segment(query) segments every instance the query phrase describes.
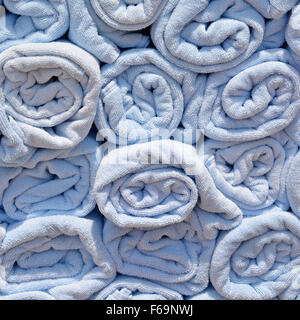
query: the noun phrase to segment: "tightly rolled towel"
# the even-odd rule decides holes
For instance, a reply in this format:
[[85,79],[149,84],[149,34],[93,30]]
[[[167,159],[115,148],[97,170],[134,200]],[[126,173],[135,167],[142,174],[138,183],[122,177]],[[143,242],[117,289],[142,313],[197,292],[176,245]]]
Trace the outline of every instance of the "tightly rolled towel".
[[106,24],[115,29],[120,30],[125,30],[129,31],[142,29],[148,26],[154,22],[167,2],[167,0],[148,0],[144,1],[138,0],[121,1],[105,0],[91,0],[91,4],[97,14]]
[[204,95],[200,92],[186,110],[182,121],[185,128],[198,128],[203,129],[206,136],[216,140],[231,142],[241,142],[257,140],[275,134],[288,126],[296,116],[300,106],[300,74],[294,66],[294,62],[288,51],[284,49],[271,49],[257,52],[245,62],[230,70],[209,75]]
[[279,142],[271,138],[266,138],[260,140],[243,143],[234,144],[221,142],[209,139],[205,141],[205,164],[214,180],[217,187],[224,194],[233,201],[241,208],[251,210],[255,210],[267,207],[273,204],[277,199],[279,195],[281,186],[281,175],[285,162],[286,157],[284,148]]
[[66,149],[74,147],[86,137],[92,126],[96,112],[100,88],[100,72],[98,62],[89,54],[72,44],[64,42],[54,42],[43,44],[23,44],[9,48],[0,54],[0,81],[1,119],[0,123],[1,139],[0,160],[5,163],[16,163],[27,147],[50,149]]
[[257,10],[265,17],[269,19],[278,19],[280,18],[291,9],[295,6],[298,1],[299,0],[278,0],[280,1],[272,0],[244,0],[246,1],[250,4]]
[[0,52],[12,46],[22,43],[49,42],[58,39],[66,33],[69,27],[69,13],[66,0],[0,0],[1,9],[0,16]]
[[211,257],[215,244],[215,240],[206,240],[202,233],[201,218],[196,213],[192,213],[187,220],[177,224],[155,229],[145,231],[136,229],[120,228],[108,220],[105,221],[103,232],[103,237],[104,243],[116,264],[117,271],[122,274],[146,279],[154,281],[179,293],[185,295],[193,295],[203,290],[208,286],[209,278],[209,270]]
[[221,71],[232,68],[246,59],[255,52],[263,40],[265,23],[263,17],[253,8],[242,0],[175,0],[167,3],[160,16],[152,26],[151,31],[151,37],[155,46],[167,59],[180,67],[196,72],[207,73]]
[[203,159],[197,155],[196,149],[189,145],[171,140],[162,140],[123,147],[110,151],[101,161],[97,174],[94,187],[95,198],[100,211],[105,217],[121,227],[138,228],[152,228],[164,226],[182,221],[192,212],[193,208],[197,205],[204,210],[219,214],[225,219],[229,221],[229,226],[237,223],[241,217],[241,210],[218,190],[203,163]]
[[111,65],[107,64],[101,70],[102,86],[99,105],[95,120],[95,124],[99,130],[99,134],[104,136],[111,142],[115,144],[129,144],[146,141],[160,135],[167,139],[171,136],[178,127],[181,122],[184,106],[197,90],[198,86],[198,81],[203,78],[196,80],[196,74],[185,71],[175,66],[163,58],[157,50],[153,49],[132,49],[122,53],[118,59]]
[[101,152],[98,144],[93,137],[88,136],[77,147],[67,150],[50,150],[53,152],[48,152],[48,150],[39,150],[23,167],[9,168],[0,168],[1,185],[0,190],[0,202],[4,212],[0,216],[0,221],[21,220],[40,216],[55,215],[62,215],[85,216],[95,208],[96,204],[93,193],[93,187],[96,174],[101,158]]
[[295,60],[297,61],[298,65],[300,65],[300,28],[299,24],[300,14],[300,5],[296,5],[292,10],[288,23],[285,34],[286,41],[288,45],[288,46],[292,53]]
[[115,280],[106,287],[92,299],[99,300],[183,300],[182,295],[177,292],[170,289],[164,287],[157,283],[139,278],[118,275]]
[[40,295],[42,299],[47,293],[56,299],[69,300],[73,299],[80,300],[89,298],[113,280],[115,276],[115,266],[102,241],[102,222],[100,217],[91,215],[87,218],[83,218],[67,216],[51,216],[39,218],[34,218],[21,222],[11,224],[7,227],[2,223],[1,230],[3,239],[0,245],[0,261],[1,265],[0,288],[0,295],[22,294],[26,296],[26,292],[35,292],[35,296],[38,300]]
[[[106,24],[101,18],[103,18],[103,11],[101,14],[101,8],[105,8],[109,12],[113,12],[113,16],[118,19],[129,17],[127,14],[121,15],[119,10],[114,12],[115,8],[111,5],[113,1],[101,1],[97,0],[93,1],[87,0],[67,0],[69,4],[70,16],[70,27],[68,36],[71,41],[94,55],[101,61],[108,63],[114,62],[120,54],[120,48],[142,48],[148,46],[150,40],[148,36],[144,35],[140,32],[126,31],[118,30]],[[126,12],[126,3],[118,1],[114,3],[122,12],[123,8]],[[144,13],[148,15],[154,14],[155,6],[153,6],[151,10]],[[152,0],[147,1],[147,5],[150,1],[152,4],[162,2],[161,0],[156,1]],[[135,22],[141,17],[134,15]],[[140,6],[136,6],[136,10],[140,11],[141,4]]]
[[210,279],[215,289],[223,296],[228,299],[239,300],[268,300],[286,295],[287,293],[291,294],[291,288],[299,276],[300,254],[300,220],[294,215],[289,212],[284,212],[277,208],[272,210],[265,211],[262,215],[244,218],[241,224],[228,232],[224,232],[220,235],[212,257],[210,272]]

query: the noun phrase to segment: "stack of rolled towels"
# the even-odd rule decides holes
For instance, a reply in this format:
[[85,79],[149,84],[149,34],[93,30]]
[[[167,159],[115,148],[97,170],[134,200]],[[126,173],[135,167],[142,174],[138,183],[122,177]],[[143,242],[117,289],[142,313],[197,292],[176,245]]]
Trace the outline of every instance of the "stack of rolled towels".
[[300,298],[300,0],[0,0],[0,300],[295,300]]

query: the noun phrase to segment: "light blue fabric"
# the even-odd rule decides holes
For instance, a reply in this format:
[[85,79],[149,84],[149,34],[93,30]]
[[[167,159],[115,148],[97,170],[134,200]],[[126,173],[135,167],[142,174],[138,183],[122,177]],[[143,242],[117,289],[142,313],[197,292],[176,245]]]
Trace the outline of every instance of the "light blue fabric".
[[109,251],[116,264],[117,271],[122,274],[146,279],[158,282],[162,285],[170,288],[184,295],[192,295],[202,291],[208,286],[209,278],[209,270],[211,257],[215,244],[215,240],[207,240],[203,235],[201,229],[201,217],[194,213],[192,213],[187,220],[175,225],[171,225],[161,228],[148,230],[144,230],[120,228],[107,219],[104,226],[103,235],[104,243]]
[[254,9],[242,0],[175,0],[169,2],[163,10],[159,18],[154,23],[151,28],[151,37],[153,42],[156,47],[167,59],[180,67],[196,72],[207,73],[221,71],[234,67],[249,57],[261,44],[263,40],[265,24],[264,18]]
[[34,292],[35,298],[44,298],[47,293],[56,299],[65,300],[80,299],[88,299],[114,279],[115,275],[115,266],[102,241],[102,222],[99,215],[91,215],[87,218],[83,218],[67,216],[53,216],[33,218],[7,226],[1,225],[0,261],[2,270],[0,280],[0,295],[5,296],[18,293],[26,297],[26,292]]
[[244,0],[253,6],[257,10],[265,17],[269,19],[278,19],[282,17],[282,16],[296,5],[299,0]]
[[149,37],[139,32],[121,31],[111,27],[104,22],[97,14],[99,10],[95,12],[94,7],[97,1],[81,0],[67,0],[69,5],[70,15],[70,20],[69,39],[74,43],[91,53],[101,61],[107,63],[111,63],[116,60],[120,53],[120,48],[142,48],[148,46],[149,42]]
[[94,190],[95,198],[100,212],[108,219],[120,227],[141,228],[156,228],[180,222],[189,216],[196,205],[207,211],[222,215],[225,220],[229,220],[229,228],[241,219],[241,210],[218,190],[204,165],[203,160],[192,146],[171,140],[161,140],[127,146],[110,151],[101,161],[95,181]]
[[103,66],[101,70],[102,86],[99,104],[95,120],[95,124],[99,130],[99,134],[102,135],[112,143],[121,144],[130,144],[140,142],[144,142],[150,139],[160,136],[167,139],[173,134],[180,124],[183,112],[185,106],[198,89],[198,84],[203,78],[198,79],[195,73],[185,71],[175,66],[163,58],[157,50],[153,49],[132,49],[122,53],[116,61],[112,64]]
[[0,52],[12,46],[24,43],[34,43],[49,42],[58,39],[66,33],[69,27],[69,12],[66,0],[0,0],[1,9],[0,24]]
[[115,280],[106,287],[98,294],[93,298],[96,300],[183,300],[182,295],[177,292],[150,281],[139,278],[118,275]]
[[204,93],[201,91],[189,105],[183,116],[183,125],[187,128],[202,128],[206,136],[216,140],[231,142],[241,142],[257,140],[275,134],[288,126],[296,117],[300,107],[300,75],[289,52],[283,49],[271,49],[257,52],[246,61],[236,67],[226,71],[209,75]]
[[9,168],[0,168],[0,179],[1,183],[0,192],[0,201],[3,212],[2,214],[0,210],[0,220],[6,221],[17,220],[23,220],[39,216],[56,215],[62,215],[85,216],[95,208],[96,204],[93,192],[93,187],[96,174],[101,158],[101,154],[99,145],[92,136],[88,137],[75,148],[67,150],[38,150],[34,156],[21,167]]
[[275,207],[266,211],[262,214],[254,217],[245,217],[240,225],[228,232],[224,232],[220,235],[212,257],[210,272],[210,279],[215,289],[223,296],[228,299],[241,300],[268,300],[278,297],[284,299],[294,299],[299,293],[300,240],[300,220],[290,212],[285,212]]
[[300,6],[298,3],[292,10],[289,19],[287,27],[285,31],[285,36],[288,46],[292,53],[294,58],[300,67],[300,28],[299,24],[300,14]]
[[191,296],[187,297],[186,300],[228,300],[226,299],[220,295],[218,293],[213,287],[211,284],[208,288],[207,288],[202,292],[198,294]]
[[100,88],[100,75],[99,64],[91,55],[74,45],[66,42],[21,44],[10,48],[0,54],[0,96],[1,106],[0,111],[1,115],[0,129],[2,134],[1,139],[0,160],[5,165],[16,165],[21,164],[33,154],[30,147],[46,149],[68,149],[74,147],[86,137],[92,126],[96,112]]

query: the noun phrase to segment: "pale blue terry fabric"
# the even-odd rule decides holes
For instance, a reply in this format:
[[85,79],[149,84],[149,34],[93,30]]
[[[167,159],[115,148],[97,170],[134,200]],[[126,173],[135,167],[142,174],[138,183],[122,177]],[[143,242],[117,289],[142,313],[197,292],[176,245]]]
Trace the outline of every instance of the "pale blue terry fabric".
[[274,207],[257,216],[244,218],[241,224],[228,232],[224,232],[220,235],[212,257],[210,272],[210,279],[215,289],[223,296],[228,299],[241,300],[269,300],[277,297],[280,299],[295,299],[299,294],[300,248],[300,221],[293,213],[286,212]]
[[193,100],[186,109],[183,116],[183,124],[186,128],[203,129],[206,136],[216,140],[228,142],[240,142],[251,141],[267,137],[277,133],[288,126],[296,117],[300,107],[300,74],[289,52],[284,49],[260,50],[244,62],[236,67],[226,71],[209,75],[206,85]]
[[296,5],[299,0],[244,0],[250,4],[259,12],[265,17],[269,19],[278,19],[280,18],[291,9]]
[[257,50],[263,41],[265,25],[264,18],[252,7],[242,0],[175,0],[169,2],[163,10],[159,18],[154,23],[151,28],[151,37],[153,42],[156,47],[168,60],[181,67],[195,72],[206,73],[221,71],[232,68],[246,59]]
[[211,258],[215,243],[215,240],[208,240],[202,235],[201,216],[193,212],[187,220],[180,223],[156,229],[146,230],[120,228],[108,220],[105,221],[103,233],[104,244],[105,244],[116,264],[117,272],[127,275],[151,280],[176,291],[184,295],[192,295],[202,291],[208,286],[209,280],[209,270]]
[[[99,1],[81,0],[68,0],[70,13],[70,27],[68,36],[71,41],[94,55],[101,61],[107,63],[111,63],[115,61],[120,54],[120,48],[142,48],[148,46],[150,40],[148,36],[144,35],[140,32],[118,30],[106,24],[98,15],[100,12]],[[122,0],[121,10],[126,5]],[[114,13],[115,16],[122,18],[118,13]],[[112,7],[108,6],[108,10],[114,11]],[[116,6],[119,3],[115,2]],[[122,17],[126,17],[126,14]],[[110,4],[106,1],[108,5]]]
[[32,296],[33,291],[36,298],[44,298],[46,293],[57,299],[70,300],[74,299],[78,300],[87,299],[100,290],[115,278],[115,266],[102,241],[102,221],[100,215],[91,215],[87,218],[83,218],[67,216],[53,216],[33,218],[7,226],[2,223],[1,228],[0,259],[2,270],[0,280],[0,295],[4,297],[13,294],[21,294],[24,298],[27,292]]
[[49,215],[62,215],[85,216],[95,208],[96,204],[93,192],[93,187],[96,174],[101,158],[101,154],[100,147],[93,137],[88,136],[76,148],[65,150],[38,150],[32,158],[21,167],[9,168],[0,167],[0,178],[1,182],[0,193],[0,201],[2,210],[0,210],[0,220],[4,221],[19,220],[23,220],[35,217],[41,217]]
[[111,142],[117,144],[129,144],[146,141],[153,138],[160,136],[167,139],[173,134],[178,127],[181,121],[184,107],[198,90],[198,84],[203,78],[199,79],[195,73],[189,72],[179,68],[169,62],[155,49],[133,49],[123,52],[113,64],[102,66],[101,71],[102,85],[99,104],[95,120],[95,124],[99,130],[99,134],[103,136]]
[[103,289],[100,293],[96,295],[93,299],[98,300],[184,300],[181,294],[175,291],[168,288],[164,287],[157,283],[147,280],[139,278],[126,276],[118,275],[113,282]]
[[292,10],[289,19],[287,27],[285,31],[285,36],[288,46],[292,53],[294,58],[297,62],[300,67],[300,28],[299,24],[300,14],[300,6],[298,3]]
[[1,115],[0,129],[2,134],[0,153],[1,164],[8,165],[16,165],[24,163],[32,154],[32,147],[46,149],[68,149],[74,147],[86,137],[92,126],[96,112],[100,88],[100,74],[99,63],[89,54],[71,43],[65,42],[53,42],[49,43],[40,43],[22,44],[9,48],[0,54],[0,96],[1,106],[0,111]]
[[207,211],[222,215],[224,219],[229,221],[229,228],[238,223],[241,218],[241,210],[230,200],[223,195],[216,187],[212,178],[204,165],[203,160],[197,153],[195,147],[173,140],[150,141],[151,142],[126,146],[110,151],[101,161],[94,184],[94,194],[100,212],[108,219],[120,227],[141,228],[157,228],[182,221],[190,215],[194,207],[198,206]]
[[211,284],[204,291],[198,294],[192,296],[188,296],[185,300],[227,300],[219,294],[218,293]]
[[66,33],[69,27],[69,12],[66,0],[0,0],[0,4],[2,8],[0,20],[0,52],[12,46],[24,43],[34,43],[49,42],[58,39]]

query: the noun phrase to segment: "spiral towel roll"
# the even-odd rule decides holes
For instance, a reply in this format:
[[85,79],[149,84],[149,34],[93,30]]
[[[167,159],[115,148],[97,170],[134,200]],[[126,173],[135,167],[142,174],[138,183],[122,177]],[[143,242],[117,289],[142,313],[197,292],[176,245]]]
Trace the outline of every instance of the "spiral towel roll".
[[177,292],[164,287],[156,283],[146,280],[138,278],[130,277],[119,275],[116,279],[101,291],[95,298],[97,300],[183,300],[183,297]]
[[4,210],[3,214],[0,213],[0,220],[23,220],[34,217],[50,215],[62,215],[85,216],[95,208],[96,204],[93,193],[93,187],[96,174],[101,158],[101,154],[99,145],[93,138],[89,136],[75,148],[66,150],[50,150],[53,152],[39,150],[23,167],[9,168],[0,168],[0,178],[1,182],[0,193],[1,206]]
[[210,262],[215,243],[215,240],[208,240],[202,235],[201,217],[194,213],[192,213],[187,220],[177,224],[168,226],[161,228],[144,231],[144,230],[120,228],[106,219],[104,227],[103,234],[104,243],[109,251],[116,265],[117,271],[122,274],[146,279],[158,282],[162,285],[185,295],[192,295],[202,291],[208,286]]
[[196,74],[184,71],[170,63],[161,56],[157,50],[151,49],[133,49],[122,53],[118,59],[112,64],[103,66],[101,70],[102,82],[102,86],[98,111],[95,119],[95,123],[100,132],[111,142],[118,144],[129,144],[146,141],[157,136],[161,136],[166,139],[172,135],[180,124],[183,112],[184,106],[197,91],[197,83],[203,79],[196,79]]
[[0,280],[0,295],[4,296],[16,293],[36,292],[35,296],[43,296],[48,293],[56,299],[87,299],[114,279],[115,275],[115,266],[102,241],[102,222],[99,215],[93,215],[88,218],[83,218],[67,216],[52,216],[34,218],[12,224],[5,228],[5,224],[1,224],[1,235],[2,241],[0,245],[0,261],[2,270]]
[[5,165],[14,164],[22,164],[30,151],[30,147],[49,149],[66,149],[74,147],[88,135],[94,120],[100,88],[100,72],[98,62],[89,54],[72,44],[64,42],[51,42],[53,43],[23,44],[5,50],[0,56],[0,94],[1,106],[0,111],[1,115],[0,128],[2,134],[1,139],[0,159]]
[[200,93],[184,112],[183,123],[186,128],[202,128],[205,135],[213,139],[228,142],[241,142],[257,140],[273,135],[287,127],[296,117],[300,107],[300,75],[289,52],[284,49],[271,49],[257,52],[246,61],[233,69],[218,73],[211,74],[208,78],[204,94]]
[[69,27],[69,12],[66,0],[0,0],[1,9],[0,16],[0,52],[12,46],[24,43],[34,43],[49,42],[57,39],[63,36],[67,31]]
[[281,211],[278,209],[269,210],[259,216],[244,218],[241,224],[229,232],[223,232],[219,238],[211,260],[210,279],[215,289],[223,296],[228,299],[241,300],[269,300],[277,297],[285,299],[295,298],[300,290],[294,290],[297,286],[299,276],[300,254],[300,223],[298,218],[294,215],[288,212]]
[[202,160],[192,146],[171,140],[162,140],[122,147],[111,151],[102,160],[97,173],[94,189],[95,197],[99,210],[105,217],[121,227],[138,228],[148,227],[153,228],[164,226],[182,221],[191,213],[194,207],[198,205],[203,209],[214,213],[221,214],[223,218],[229,221],[229,225],[235,225],[241,219],[241,210],[231,201],[218,191]]
[[258,12],[242,0],[175,0],[167,3],[160,16],[152,26],[151,33],[151,37],[155,46],[167,59],[180,67],[196,72],[207,73],[221,71],[232,68],[246,59],[257,50],[263,40],[265,24],[264,19]]
[[[142,48],[147,46],[150,40],[148,36],[144,35],[140,32],[118,30],[106,24],[101,18],[103,18],[103,12],[101,12],[101,6],[104,2],[99,0],[89,1],[91,0],[68,0],[70,13],[70,27],[68,36],[71,41],[96,56],[101,61],[108,63],[112,63],[117,59],[120,54],[120,48]],[[112,1],[105,1],[106,6],[105,4],[104,9],[113,13],[114,18],[122,19],[122,15],[120,15],[120,10],[125,10],[125,2],[122,1],[116,12],[109,2],[114,2]],[[150,0],[146,3],[152,2],[153,4],[158,1]],[[155,6],[153,6],[151,11],[154,13]],[[136,10],[140,10],[140,6],[136,6]],[[127,13],[123,17],[124,18],[128,17]],[[119,1],[113,3],[116,4],[121,2]],[[134,19],[139,19],[136,15]]]

